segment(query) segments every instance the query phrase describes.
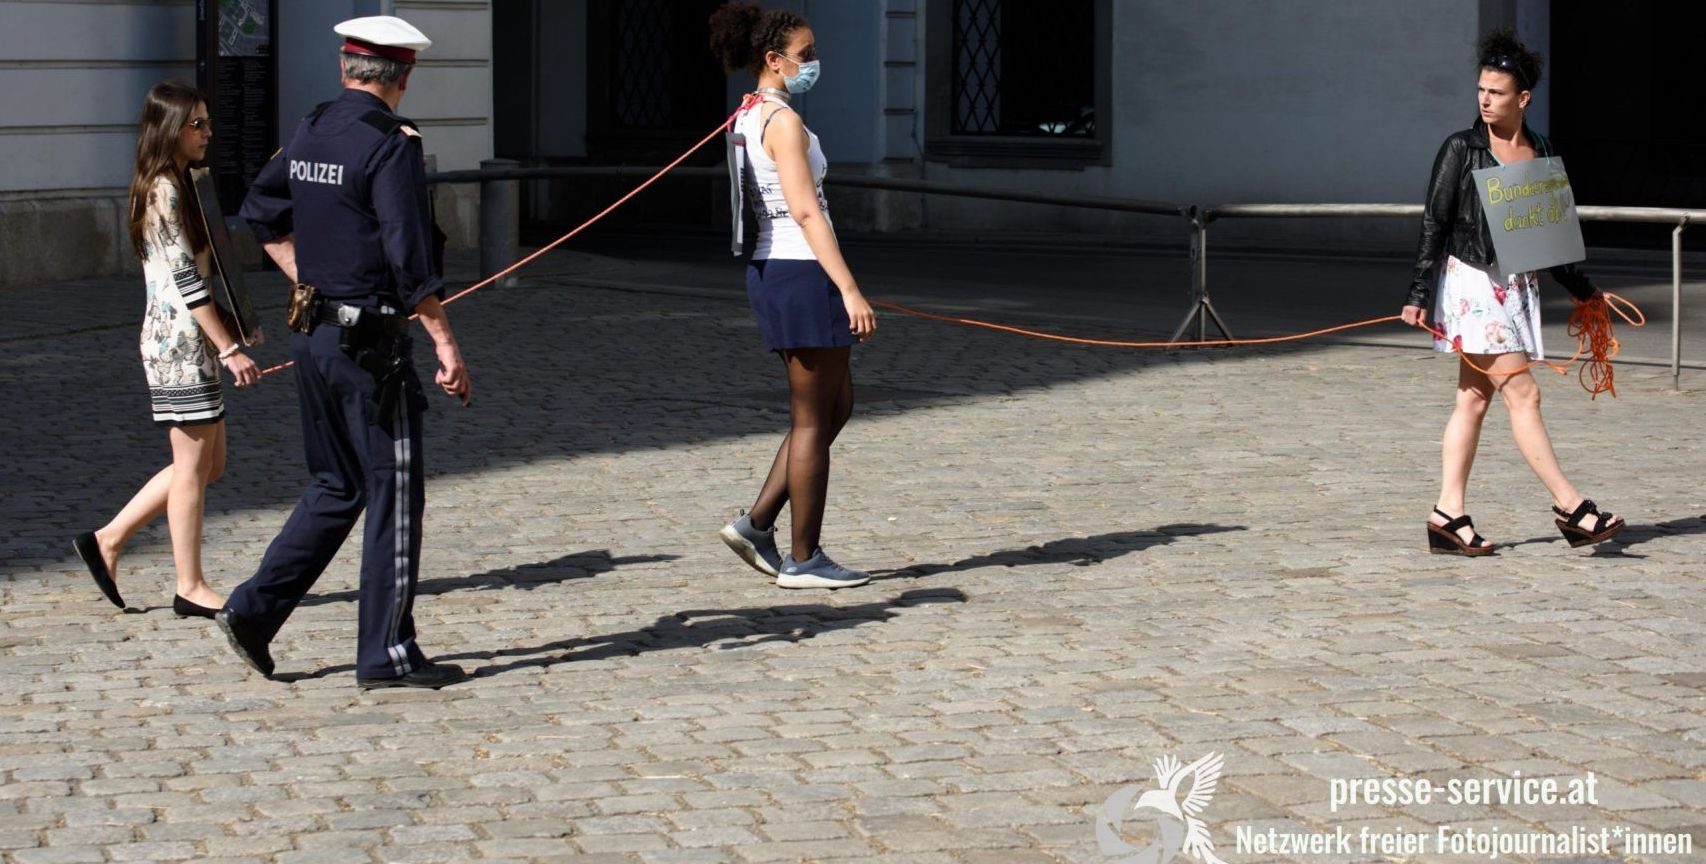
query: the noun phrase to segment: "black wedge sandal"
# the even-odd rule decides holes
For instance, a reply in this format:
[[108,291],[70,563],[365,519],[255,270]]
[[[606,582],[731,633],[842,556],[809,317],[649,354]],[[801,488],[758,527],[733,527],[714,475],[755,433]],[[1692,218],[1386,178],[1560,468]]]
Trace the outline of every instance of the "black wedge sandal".
[[[1452,554],[1474,557],[1486,556],[1494,553],[1495,546],[1475,532],[1472,520],[1467,514],[1454,518],[1435,507],[1434,513],[1447,520],[1446,525],[1435,525],[1431,520],[1427,523],[1429,550],[1431,554]],[[1467,544],[1456,532],[1466,527],[1472,531],[1472,537]]]
[[[1563,536],[1572,548],[1601,543],[1615,537],[1627,524],[1622,518],[1610,513],[1601,513],[1592,499],[1584,499],[1571,514],[1556,506],[1552,508],[1556,516],[1555,523]],[[1582,521],[1589,515],[1596,516],[1595,530],[1591,532],[1581,527]]]

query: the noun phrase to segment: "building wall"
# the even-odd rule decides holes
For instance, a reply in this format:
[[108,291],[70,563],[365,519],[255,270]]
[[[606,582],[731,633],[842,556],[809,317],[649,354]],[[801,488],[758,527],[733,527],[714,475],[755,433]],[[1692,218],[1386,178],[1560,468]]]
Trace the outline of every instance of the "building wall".
[[354,16],[394,14],[394,0],[281,0],[278,27],[279,72],[278,125],[281,135],[288,135],[300,119],[318,104],[334,97],[339,87],[339,70],[335,56],[336,37],[331,28],[341,21]]
[[[432,48],[420,56],[399,111],[418,123],[426,152],[440,170],[472,169],[493,156],[491,3],[462,0],[394,0],[395,14],[417,26],[433,40]],[[463,184],[434,187],[437,217],[453,248],[478,246],[478,186]]]
[[[793,103],[822,141],[834,171],[927,179],[953,184],[1207,204],[1238,202],[1418,201],[1438,142],[1473,119],[1475,40],[1489,26],[1519,23],[1544,46],[1548,0],[1313,0],[1305,5],[1248,0],[1178,3],[1171,0],[1115,0],[1112,9],[1108,164],[1085,168],[969,167],[931,158],[925,136],[930,120],[928,46],[931,5],[952,0],[769,0],[807,16],[816,32],[825,73],[816,88]],[[967,233],[1046,231],[1184,242],[1183,220],[838,188],[830,201],[838,225],[855,230]],[[534,68],[533,155],[544,158],[584,157],[587,103],[583,49],[589,39],[585,0],[569,3],[540,3],[535,19],[540,48]],[[1214,228],[1219,242],[1348,244],[1398,248],[1413,243],[1415,227],[1401,222],[1227,221]],[[724,104],[732,107],[753,83],[739,72],[728,80]]]
[[[1077,169],[971,168],[929,158],[924,137],[931,111],[926,51],[930,5],[947,0],[773,0],[805,14],[817,27],[825,74],[815,92],[797,101],[837,170],[1055,193],[1160,199],[1188,203],[1418,200],[1438,141],[1473,118],[1473,43],[1487,27],[1512,23],[1545,50],[1550,0],[1313,0],[1301,4],[1258,0],[1116,0],[1113,6],[1109,164]],[[133,269],[123,238],[122,203],[141,94],[159,78],[193,76],[194,0],[0,1],[0,228],[0,284]],[[402,111],[418,121],[439,169],[473,168],[493,153],[492,1],[488,0],[284,0],[280,5],[280,130],[287,135],[299,116],[337,91],[331,24],[352,15],[395,13],[413,21],[436,40],[412,79]],[[854,229],[971,233],[1048,230],[1143,240],[1183,240],[1181,224],[1160,218],[840,189],[831,201],[838,223]],[[536,156],[574,159],[586,155],[586,0],[551,0],[536,6],[534,104],[527,135]],[[1413,242],[1413,226],[1395,222],[1228,221],[1215,226],[1218,242],[1345,244],[1393,248]],[[456,243],[474,242],[476,187],[446,186],[437,191],[441,217]],[[728,105],[752,84],[739,74],[728,82]],[[1532,119],[1544,129],[1548,105],[1543,85]]]
[[[536,155],[552,157],[583,157],[587,154],[586,135],[588,126],[585,105],[588,82],[587,63],[586,0],[555,0],[540,6],[535,40],[538,79],[541,83],[537,91],[536,112]],[[573,105],[579,110],[561,110],[563,105]]]
[[[1489,4],[1481,0],[1312,0],[1308,4],[1236,0],[1190,4],[1159,0],[1120,0],[1114,4],[1111,165],[1067,170],[973,169],[926,161],[927,178],[952,183],[1205,204],[1244,202],[1404,202],[1420,200],[1433,156],[1444,136],[1474,121],[1474,46],[1483,28],[1509,22],[1517,4]],[[1183,239],[1181,226],[1165,219],[1065,209],[1042,214],[1033,208],[936,198],[926,201],[926,226],[946,230],[1003,230],[1045,221],[1071,230],[1122,235],[1137,239]],[[1295,220],[1221,222],[1214,231],[1225,240],[1333,242],[1382,246],[1413,242],[1415,227],[1400,222],[1326,223]],[[1543,4],[1527,3],[1530,21],[1544,21]]]
[[0,179],[0,192],[61,192],[125,187],[134,153],[135,125],[143,95],[156,81],[171,77],[193,79],[195,18],[192,2],[60,3],[0,1],[0,102],[0,163],[7,167]]
[[432,48],[421,55],[399,111],[417,122],[424,138],[427,152],[436,156],[440,171],[475,168],[492,154],[491,103],[492,99],[490,3],[461,0],[395,0],[395,14],[417,26],[433,40]]
[[[1111,36],[1111,150],[1108,164],[1080,168],[964,167],[928,156],[927,7],[951,0],[777,0],[812,20],[824,62],[824,78],[795,105],[822,139],[834,171],[927,179],[950,184],[1203,204],[1243,202],[1405,202],[1419,200],[1440,140],[1474,120],[1474,46],[1481,33],[1494,26],[1513,25],[1545,51],[1548,0],[1313,0],[1305,4],[1228,0],[1187,4],[1163,0],[1115,0]],[[1017,231],[1095,234],[1131,240],[1185,242],[1183,220],[984,201],[840,189],[831,196],[838,224],[852,229],[967,234]],[[1414,242],[1415,226],[1405,221],[1319,222],[1300,220],[1228,221],[1215,225],[1218,242],[1403,248]],[[743,74],[729,82],[730,105],[752,84]],[[1547,106],[1541,97],[1531,120],[1544,127]]]
[[[146,89],[164,78],[194,79],[195,0],[83,0],[79,2],[0,0],[0,181],[0,285],[137,271],[124,226],[124,199],[134,156],[136,122]],[[333,23],[357,15],[396,14],[410,19],[436,40],[415,74],[402,110],[419,121],[430,153],[442,169],[475,167],[491,154],[490,3],[465,0],[285,0],[279,4],[279,128],[285,136],[314,104],[336,96],[338,84]],[[440,215],[454,241],[471,243],[475,223],[473,189],[448,187],[439,194]]]
[[143,95],[160,78],[193,78],[194,48],[194,5],[190,2],[126,2],[53,3],[0,0],[0,141],[0,265],[0,285],[117,271],[134,266],[124,230],[123,199],[134,156],[135,125]]

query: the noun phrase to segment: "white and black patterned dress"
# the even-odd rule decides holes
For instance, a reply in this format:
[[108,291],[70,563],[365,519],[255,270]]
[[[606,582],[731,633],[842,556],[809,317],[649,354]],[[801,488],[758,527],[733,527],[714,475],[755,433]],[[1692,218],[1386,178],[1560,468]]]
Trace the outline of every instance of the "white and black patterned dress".
[[217,357],[189,310],[213,302],[205,276],[209,260],[206,252],[198,257],[192,250],[183,228],[184,214],[172,179],[161,175],[150,189],[144,228],[144,272],[147,288],[147,302],[141,330],[140,351],[150,394],[154,423],[175,427],[221,421],[224,413]]

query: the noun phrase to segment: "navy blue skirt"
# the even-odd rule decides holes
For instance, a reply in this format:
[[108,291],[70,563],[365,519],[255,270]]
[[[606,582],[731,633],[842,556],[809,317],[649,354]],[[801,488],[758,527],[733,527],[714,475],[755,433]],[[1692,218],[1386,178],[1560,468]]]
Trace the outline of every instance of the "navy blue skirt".
[[767,259],[750,261],[747,271],[748,297],[766,348],[772,351],[800,348],[849,347],[855,342],[841,294],[820,264],[814,260]]

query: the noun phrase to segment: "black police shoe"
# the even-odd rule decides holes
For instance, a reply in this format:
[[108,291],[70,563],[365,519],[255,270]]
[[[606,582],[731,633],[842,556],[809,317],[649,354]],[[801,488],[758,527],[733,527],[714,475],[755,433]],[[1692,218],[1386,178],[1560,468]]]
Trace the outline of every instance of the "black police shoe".
[[357,677],[357,683],[363,689],[373,689],[398,687],[436,689],[467,680],[469,676],[462,667],[454,664],[429,662],[405,675],[393,677]]
[[214,617],[219,628],[225,635],[230,646],[237,655],[255,670],[270,679],[274,669],[274,662],[270,655],[267,642],[252,624],[233,614],[227,609],[221,609]]

